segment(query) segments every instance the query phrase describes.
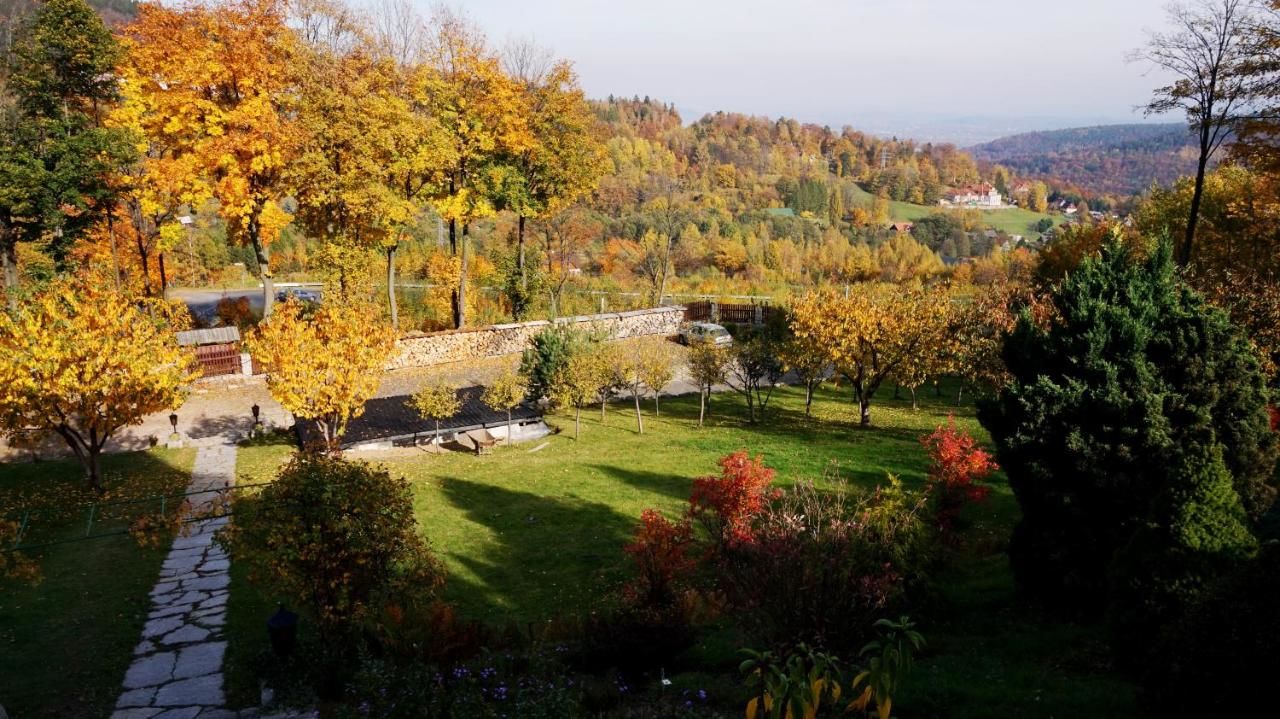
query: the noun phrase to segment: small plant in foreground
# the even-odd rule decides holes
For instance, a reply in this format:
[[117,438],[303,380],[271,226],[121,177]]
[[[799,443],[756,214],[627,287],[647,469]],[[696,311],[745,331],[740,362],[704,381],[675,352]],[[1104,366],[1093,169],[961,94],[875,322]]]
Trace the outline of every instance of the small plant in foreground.
[[947,425],[937,427],[933,433],[922,438],[921,443],[928,451],[930,463],[927,473],[929,494],[931,498],[938,527],[944,531],[954,528],[960,513],[967,504],[983,501],[988,495],[991,488],[977,484],[999,468],[990,454],[980,448],[973,437],[956,426],[954,417],[949,417]]

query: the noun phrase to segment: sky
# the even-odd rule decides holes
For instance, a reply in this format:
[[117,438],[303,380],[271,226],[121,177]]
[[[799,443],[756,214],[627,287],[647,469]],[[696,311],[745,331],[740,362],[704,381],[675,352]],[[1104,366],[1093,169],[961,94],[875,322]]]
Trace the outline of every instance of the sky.
[[[676,104],[686,122],[719,109],[883,132],[920,135],[1006,134],[1011,131],[1143,120],[1136,110],[1161,79],[1145,67],[1127,62],[1126,54],[1143,43],[1146,30],[1162,26],[1165,0],[821,0],[452,0],[499,45],[509,38],[529,38],[574,62],[585,90],[592,97],[646,95]],[[432,0],[416,0],[426,12]]]

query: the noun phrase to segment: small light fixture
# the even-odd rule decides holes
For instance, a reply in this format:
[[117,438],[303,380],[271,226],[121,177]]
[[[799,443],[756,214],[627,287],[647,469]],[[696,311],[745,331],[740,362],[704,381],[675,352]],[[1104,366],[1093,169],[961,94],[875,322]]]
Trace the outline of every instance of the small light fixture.
[[177,432],[178,415],[175,413],[171,413],[169,416],[169,420],[172,427],[173,433],[176,434]]

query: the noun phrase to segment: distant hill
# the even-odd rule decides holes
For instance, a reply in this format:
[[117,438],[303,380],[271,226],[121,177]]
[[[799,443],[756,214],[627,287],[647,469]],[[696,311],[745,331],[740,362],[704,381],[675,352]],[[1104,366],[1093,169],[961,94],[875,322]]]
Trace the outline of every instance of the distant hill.
[[1195,170],[1196,157],[1193,138],[1185,124],[1110,125],[1028,133],[1011,136],[969,148],[978,161],[1005,165],[1022,175],[1038,177],[1068,184],[1088,192],[1126,196],[1146,190],[1154,183],[1167,184]]

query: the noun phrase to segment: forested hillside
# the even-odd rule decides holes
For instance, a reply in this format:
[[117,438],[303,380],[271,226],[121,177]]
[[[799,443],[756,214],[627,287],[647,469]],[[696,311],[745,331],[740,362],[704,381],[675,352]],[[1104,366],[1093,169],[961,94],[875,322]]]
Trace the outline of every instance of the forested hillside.
[[1154,182],[1165,185],[1194,170],[1196,156],[1191,137],[1183,123],[1113,125],[1028,133],[1012,136],[974,147],[970,150],[978,161],[1003,165],[1021,174],[1049,179],[1075,187],[1089,194],[1128,196],[1149,189]]

